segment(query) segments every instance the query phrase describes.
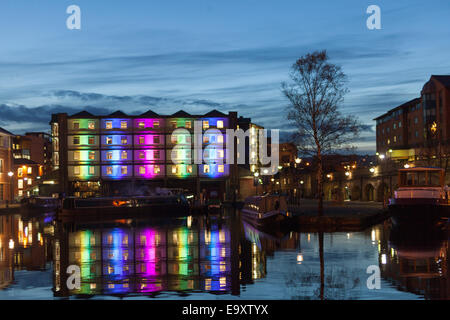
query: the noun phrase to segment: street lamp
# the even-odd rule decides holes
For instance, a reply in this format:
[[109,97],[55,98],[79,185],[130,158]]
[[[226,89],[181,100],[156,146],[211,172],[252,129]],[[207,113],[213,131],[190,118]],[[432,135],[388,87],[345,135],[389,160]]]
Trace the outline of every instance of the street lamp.
[[259,182],[258,180],[259,172],[255,171],[254,174],[254,179],[255,191],[255,195],[258,195],[258,186]]
[[14,194],[13,187],[14,189],[13,182],[13,177],[14,173],[11,171],[7,173],[10,178],[10,195],[11,202],[12,204],[14,198]]
[[300,158],[296,158],[295,161],[297,164],[300,164],[302,160]]

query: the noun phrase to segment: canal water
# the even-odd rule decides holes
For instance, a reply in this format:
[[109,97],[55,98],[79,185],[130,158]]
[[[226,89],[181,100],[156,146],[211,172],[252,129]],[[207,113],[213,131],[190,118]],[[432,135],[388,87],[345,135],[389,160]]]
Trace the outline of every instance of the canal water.
[[[242,220],[239,215],[223,213],[217,216],[196,216],[174,219],[154,219],[143,221],[132,219],[107,219],[97,222],[70,224],[57,223],[52,212],[33,216],[13,215],[0,215],[0,299],[253,299],[448,299],[450,287],[448,232],[440,230],[400,230],[392,227],[389,221],[360,232],[344,232],[320,233],[311,231],[261,232]],[[366,271],[380,269],[379,288],[368,288],[368,278],[375,273]],[[76,276],[78,271],[80,283],[77,288]],[[369,284],[376,284],[372,277]]]

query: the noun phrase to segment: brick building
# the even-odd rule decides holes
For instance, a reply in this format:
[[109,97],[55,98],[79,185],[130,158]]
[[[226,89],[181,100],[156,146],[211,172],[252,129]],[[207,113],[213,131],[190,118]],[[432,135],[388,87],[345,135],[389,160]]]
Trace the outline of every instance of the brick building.
[[414,161],[427,156],[424,155],[433,153],[433,157],[437,157],[437,152],[434,148],[439,147],[441,151],[443,146],[449,146],[450,138],[450,76],[438,75],[433,75],[430,79],[423,87],[421,91],[420,97],[416,98],[390,110],[384,114],[374,119],[376,122],[377,152],[383,160],[386,157],[396,160]]
[[[189,189],[197,193],[201,190],[216,190],[222,199],[230,196],[238,187],[238,176],[237,165],[223,163],[227,155],[225,129],[237,129],[237,112],[225,114],[215,110],[203,115],[192,115],[182,111],[169,115],[160,115],[150,110],[140,115],[132,116],[119,111],[106,115],[95,116],[85,111],[70,116],[66,114],[53,114],[51,119],[53,160],[54,169],[59,171],[59,190],[69,195],[85,197],[100,195],[125,194],[138,193],[149,188],[164,187]],[[195,152],[194,131],[196,123],[200,123],[202,138],[200,145],[204,160],[202,164],[191,163]],[[177,129],[183,130],[183,132],[172,134]],[[219,146],[211,148],[211,144],[216,144]],[[173,153],[175,146],[179,151]]]
[[12,156],[11,141],[13,134],[2,128],[0,128],[0,205],[7,201],[11,201],[13,197],[12,193],[11,186],[13,182],[12,169]]

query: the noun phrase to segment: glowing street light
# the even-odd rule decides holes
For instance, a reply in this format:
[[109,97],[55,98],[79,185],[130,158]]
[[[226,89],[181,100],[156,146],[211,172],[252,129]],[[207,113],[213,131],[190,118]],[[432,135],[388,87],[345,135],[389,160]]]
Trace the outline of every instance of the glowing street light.
[[259,172],[254,172],[254,176],[257,177],[259,176]]
[[409,167],[410,169],[410,166],[407,162],[404,166],[404,168],[408,169]]
[[379,157],[382,161],[385,157],[385,155],[384,154],[380,154]]
[[375,171],[375,167],[374,169],[373,167],[368,170],[372,173],[376,172]]
[[350,176],[350,172],[348,171],[346,171],[345,174],[347,177]]
[[295,161],[297,164],[301,163],[302,159],[298,158],[296,158]]

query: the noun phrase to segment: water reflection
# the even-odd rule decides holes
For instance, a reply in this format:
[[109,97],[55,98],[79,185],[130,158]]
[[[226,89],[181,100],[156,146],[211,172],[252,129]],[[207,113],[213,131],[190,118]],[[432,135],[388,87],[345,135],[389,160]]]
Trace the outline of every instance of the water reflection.
[[48,239],[53,236],[54,229],[51,224],[52,218],[52,214],[43,214],[38,217],[28,217],[17,215],[0,215],[0,289],[8,287],[14,280],[14,271],[25,270],[31,271],[36,270],[45,270],[47,262],[51,261],[51,243]]
[[[55,242],[55,294],[61,296],[77,294],[88,295],[102,295],[156,294],[163,291],[202,291],[214,293],[229,292],[231,288],[231,256],[229,227],[218,220],[210,221],[207,225],[202,218],[193,220],[190,216],[189,227],[186,219],[175,220],[166,226],[144,225],[131,221],[112,228],[93,226],[72,230],[61,230]],[[65,285],[67,278],[65,271],[69,265],[78,265],[81,269],[81,288],[77,290],[67,290]]]
[[379,259],[382,275],[386,279],[396,286],[399,290],[411,292],[416,294],[423,295],[425,299],[450,299],[449,247],[448,234],[446,230],[435,228],[420,229],[420,228],[403,227],[386,230],[385,234],[389,237],[389,241],[383,243],[380,253]]
[[[362,232],[311,233],[289,232],[262,232],[230,213],[220,217],[191,216],[186,218],[149,220],[124,219],[85,224],[63,224],[56,221],[51,213],[34,216],[6,215],[0,217],[0,300],[4,291],[13,290],[16,297],[24,295],[26,288],[44,286],[38,281],[28,283],[20,288],[15,284],[24,282],[24,275],[35,270],[51,273],[51,281],[46,298],[61,297],[132,297],[143,296],[163,298],[191,296],[198,299],[207,299],[213,295],[236,296],[245,299],[407,299],[411,298],[450,299],[449,289],[448,230],[423,230],[395,229],[387,222]],[[382,290],[370,290],[366,288],[367,267],[374,264],[380,266],[382,279]],[[66,285],[69,275],[66,271],[70,265],[80,266],[81,280],[79,289],[70,290]]]

